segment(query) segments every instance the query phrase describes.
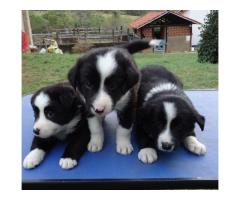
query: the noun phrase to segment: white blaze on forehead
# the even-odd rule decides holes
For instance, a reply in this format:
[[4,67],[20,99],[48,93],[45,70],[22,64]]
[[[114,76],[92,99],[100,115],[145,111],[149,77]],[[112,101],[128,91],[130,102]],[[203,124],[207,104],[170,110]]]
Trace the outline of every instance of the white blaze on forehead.
[[174,104],[175,103],[169,102],[165,102],[163,103],[164,107],[167,117],[167,121],[170,123],[172,120],[173,119],[176,117],[176,108]]
[[165,129],[159,134],[158,139],[158,146],[161,150],[162,142],[171,143],[172,143],[172,139],[173,139],[171,132],[170,125],[172,120],[176,117],[177,111],[175,106],[174,103],[169,102],[165,102],[163,103],[166,115],[167,123]]
[[100,83],[100,87],[95,99],[93,102],[93,107],[96,109],[103,110],[104,108],[104,112],[103,115],[108,113],[112,111],[112,106],[113,104],[112,99],[108,93],[104,90],[104,83],[106,78],[112,74],[115,70],[117,66],[115,55],[116,51],[115,50],[108,52],[102,56],[98,56],[97,61],[97,69],[100,75],[101,80]]
[[162,83],[160,84],[159,84],[152,88],[146,95],[144,99],[144,101],[147,101],[154,95],[161,92],[166,91],[176,90],[177,88],[177,86],[175,84],[171,83]]
[[47,95],[42,92],[35,98],[35,99],[34,103],[37,108],[38,106],[38,108],[40,111],[44,109],[49,103],[50,100],[48,95]]
[[40,130],[39,137],[44,138],[45,138],[49,137],[55,133],[55,132],[59,127],[59,125],[49,120],[45,117],[44,111],[45,107],[46,107],[49,105],[50,99],[48,95],[42,92],[40,94],[39,93],[35,99],[34,104],[39,110],[39,115],[35,122],[33,127],[34,129],[38,129]]
[[97,69],[100,74],[101,78],[101,82],[103,82],[105,78],[109,76],[109,75],[113,73],[117,66],[116,59],[115,60],[115,55],[116,51],[110,51],[103,55],[97,57]]
[[[73,132],[77,124],[81,119],[81,115],[78,115],[72,119],[72,120],[67,123],[63,125],[58,124],[46,118],[45,114],[44,113],[44,109],[49,105],[50,101],[50,99],[48,95],[42,92],[39,94],[38,94],[34,101],[34,105],[39,109],[39,115],[35,122],[33,127],[34,129],[38,129],[40,130],[39,137],[43,138],[47,138],[54,135],[55,136],[59,139],[65,139],[66,135]],[[58,117],[63,117],[61,116],[60,116]]]

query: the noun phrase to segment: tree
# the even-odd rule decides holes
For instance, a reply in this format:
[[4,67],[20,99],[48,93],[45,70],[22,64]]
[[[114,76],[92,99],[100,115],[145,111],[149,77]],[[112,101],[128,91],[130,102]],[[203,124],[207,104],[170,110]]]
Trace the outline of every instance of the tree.
[[33,34],[34,33],[46,32],[47,30],[48,24],[49,24],[48,20],[44,19],[41,15],[36,14],[32,11],[30,12],[29,12],[31,24]]
[[50,10],[52,11],[48,11],[43,14],[42,17],[49,22],[48,27],[48,29],[60,29],[65,28],[72,27],[74,26],[74,22],[71,16],[68,11],[58,11]]
[[202,27],[201,34],[200,32],[201,39],[199,43],[198,56],[198,60],[199,62],[203,62],[218,63],[218,11],[216,10],[212,10],[207,16],[205,23]]

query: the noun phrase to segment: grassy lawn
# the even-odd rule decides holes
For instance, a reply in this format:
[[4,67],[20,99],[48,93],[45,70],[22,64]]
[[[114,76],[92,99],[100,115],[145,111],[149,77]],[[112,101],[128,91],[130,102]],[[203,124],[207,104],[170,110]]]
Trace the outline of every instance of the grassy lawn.
[[[170,70],[178,75],[182,80],[184,84],[186,89],[201,89],[218,88],[218,65],[214,64],[204,63],[197,63],[197,54],[193,53],[185,53],[163,54],[143,53],[139,53],[134,56],[139,68],[141,68],[148,64],[162,64]],[[27,94],[35,91],[41,87],[54,83],[66,80],[66,77],[69,70],[73,65],[79,56],[78,54],[65,54],[61,55],[53,54],[23,54],[22,59],[22,95]]]

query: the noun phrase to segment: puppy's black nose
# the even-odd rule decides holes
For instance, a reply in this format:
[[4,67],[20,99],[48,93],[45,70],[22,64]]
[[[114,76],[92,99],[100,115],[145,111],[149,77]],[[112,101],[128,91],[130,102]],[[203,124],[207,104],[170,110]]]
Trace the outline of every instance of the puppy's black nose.
[[95,111],[96,113],[101,114],[104,112],[104,108],[96,108]]
[[33,129],[33,132],[37,135],[39,135],[40,131],[40,129],[36,128],[37,129]]
[[162,148],[165,150],[171,150],[173,148],[173,144],[167,142],[163,142],[162,144]]

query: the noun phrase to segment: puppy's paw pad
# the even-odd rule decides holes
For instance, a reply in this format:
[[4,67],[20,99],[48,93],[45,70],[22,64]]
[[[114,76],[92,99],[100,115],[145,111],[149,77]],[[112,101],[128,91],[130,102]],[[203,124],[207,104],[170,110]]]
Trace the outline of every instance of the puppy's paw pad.
[[118,153],[125,155],[131,154],[133,150],[133,147],[131,143],[127,142],[121,142],[123,143],[118,143],[116,149]]
[[25,158],[23,162],[23,167],[26,169],[30,169],[35,167],[41,163],[45,155],[45,152],[43,150],[39,149],[35,149],[31,151]]
[[100,141],[90,141],[88,145],[88,151],[92,152],[96,152],[101,151],[103,146],[103,142],[99,140]]
[[61,158],[59,162],[60,167],[63,169],[70,169],[76,166],[77,165],[77,161],[73,159],[69,158]]
[[138,159],[144,163],[146,164],[150,164],[156,161],[158,158],[156,150],[152,148],[144,148],[140,150],[138,154]]

